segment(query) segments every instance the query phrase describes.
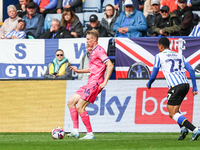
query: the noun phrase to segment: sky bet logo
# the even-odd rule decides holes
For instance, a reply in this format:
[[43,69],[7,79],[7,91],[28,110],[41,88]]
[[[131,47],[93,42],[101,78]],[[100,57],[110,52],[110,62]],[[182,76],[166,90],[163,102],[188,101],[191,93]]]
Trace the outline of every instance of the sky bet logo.
[[[136,101],[135,120],[135,124],[176,124],[176,122],[172,119],[169,116],[169,114],[167,108],[167,96],[168,88],[153,88],[149,89],[145,88],[138,88],[137,90]],[[190,121],[192,121],[193,109],[193,104],[194,98],[192,94],[192,89],[191,87],[188,93],[182,102],[180,110],[183,115]]]
[[[95,104],[89,104],[88,107],[89,108],[94,110],[87,110],[88,114],[90,115],[94,115],[98,114],[99,111],[99,115],[104,115],[106,110],[108,111],[109,115],[115,115],[117,116],[116,121],[116,122],[120,122],[120,120],[121,120],[126,109],[131,98],[131,96],[128,96],[124,99],[126,100],[121,100],[121,103],[117,96],[115,96],[111,97],[106,103],[106,90],[102,90],[101,95],[101,99],[99,99],[99,96],[97,97],[95,101],[100,101],[100,107],[94,103]],[[113,113],[116,112],[117,112],[117,110],[113,108],[116,108],[117,106],[118,111],[118,114]],[[115,105],[116,105],[116,106],[112,106]]]

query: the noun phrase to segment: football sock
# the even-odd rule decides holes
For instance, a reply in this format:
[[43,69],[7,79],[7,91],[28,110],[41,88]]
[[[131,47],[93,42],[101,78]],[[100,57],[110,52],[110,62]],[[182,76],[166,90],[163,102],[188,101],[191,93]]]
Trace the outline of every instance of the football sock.
[[78,118],[78,113],[76,107],[71,109],[70,108],[70,112],[73,123],[73,127],[74,129],[78,129],[78,123],[79,125]]
[[179,124],[183,126],[184,126],[192,131],[196,128],[196,127],[187,120],[187,118],[179,113],[176,113],[172,118]]
[[89,116],[86,110],[85,112],[81,113],[80,116],[83,122],[86,127],[88,133],[91,132],[92,132],[92,128],[90,122]]

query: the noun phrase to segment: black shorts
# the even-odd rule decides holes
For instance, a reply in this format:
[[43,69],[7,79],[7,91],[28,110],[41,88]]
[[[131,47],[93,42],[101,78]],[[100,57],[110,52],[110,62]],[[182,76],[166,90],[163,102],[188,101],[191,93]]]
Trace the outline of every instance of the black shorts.
[[167,104],[170,105],[180,105],[182,102],[184,98],[188,92],[190,87],[189,84],[185,83],[184,84],[180,84],[170,89],[169,89],[167,98],[168,100]]

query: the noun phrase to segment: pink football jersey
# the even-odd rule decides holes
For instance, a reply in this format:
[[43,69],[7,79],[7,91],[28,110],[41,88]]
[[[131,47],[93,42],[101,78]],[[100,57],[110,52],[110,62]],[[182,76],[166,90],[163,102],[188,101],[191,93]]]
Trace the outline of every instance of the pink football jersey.
[[106,69],[106,67],[105,62],[109,59],[105,50],[101,46],[97,45],[92,51],[90,55],[89,66],[90,76],[88,80],[89,85],[91,83],[97,83],[97,81],[100,85],[104,80],[104,76]]

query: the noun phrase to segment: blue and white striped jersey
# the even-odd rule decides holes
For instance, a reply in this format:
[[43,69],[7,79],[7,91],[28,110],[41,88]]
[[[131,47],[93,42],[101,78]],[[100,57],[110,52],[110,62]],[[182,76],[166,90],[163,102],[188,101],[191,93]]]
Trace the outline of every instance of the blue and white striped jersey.
[[8,32],[5,37],[6,38],[13,36],[19,37],[17,38],[19,39],[25,39],[26,37],[26,33],[23,31],[17,31],[13,30],[9,32]]
[[162,71],[167,81],[168,85],[169,89],[170,88],[183,83],[188,83],[188,80],[186,76],[184,68],[187,61],[183,55],[172,51],[168,49],[165,49],[165,50],[156,55],[155,58],[154,67],[157,68],[161,68]]

